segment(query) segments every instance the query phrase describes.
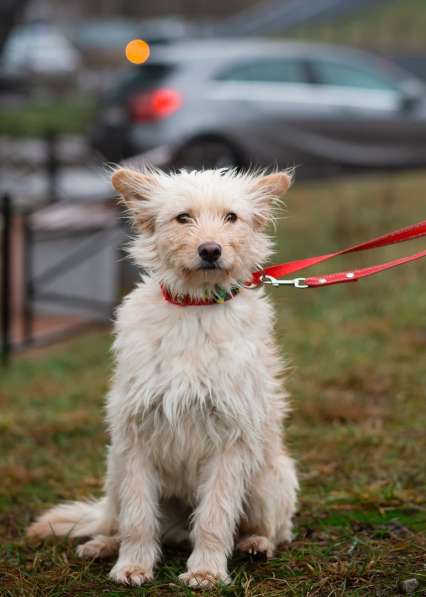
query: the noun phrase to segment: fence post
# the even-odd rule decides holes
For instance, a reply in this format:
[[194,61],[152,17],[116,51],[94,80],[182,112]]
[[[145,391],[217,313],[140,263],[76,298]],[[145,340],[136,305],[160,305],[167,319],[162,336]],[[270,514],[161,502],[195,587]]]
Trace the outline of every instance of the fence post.
[[1,321],[0,325],[1,329],[1,363],[4,367],[8,364],[11,350],[11,340],[10,336],[11,326],[11,295],[12,291],[11,276],[11,241],[12,209],[10,195],[6,194],[2,196],[1,208],[1,212],[3,223],[1,261]]
[[45,135],[46,145],[46,170],[48,186],[48,198],[49,202],[53,202],[57,200],[58,196],[57,189],[57,183],[59,167],[59,163],[57,157],[57,136],[56,132],[52,130],[48,130]]
[[33,239],[31,223],[31,214],[25,213],[23,217],[23,239],[24,261],[24,271],[23,275],[24,279],[23,316],[23,341],[26,346],[31,345],[33,338],[33,306],[34,296],[33,273],[33,257],[32,253],[33,249]]

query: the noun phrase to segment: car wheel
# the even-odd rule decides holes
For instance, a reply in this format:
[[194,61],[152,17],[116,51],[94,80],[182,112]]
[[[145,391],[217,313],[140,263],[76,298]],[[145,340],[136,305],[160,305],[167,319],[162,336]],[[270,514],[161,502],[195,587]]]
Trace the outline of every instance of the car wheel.
[[242,161],[238,153],[229,143],[224,140],[212,138],[204,138],[202,139],[195,139],[189,142],[179,149],[173,161],[173,165],[178,168],[192,168],[196,169],[207,168],[230,168],[242,166]]

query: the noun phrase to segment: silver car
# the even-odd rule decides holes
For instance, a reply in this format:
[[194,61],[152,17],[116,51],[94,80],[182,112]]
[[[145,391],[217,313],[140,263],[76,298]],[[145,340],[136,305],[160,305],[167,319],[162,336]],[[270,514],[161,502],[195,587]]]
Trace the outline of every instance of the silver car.
[[302,173],[325,173],[338,167],[361,168],[405,168],[426,164],[426,95],[423,83],[382,58],[351,49],[320,44],[281,42],[254,39],[226,40],[191,41],[153,49],[151,59],[144,65],[131,68],[103,99],[92,135],[92,144],[113,162],[163,145],[172,151],[174,164],[192,166],[302,165]]

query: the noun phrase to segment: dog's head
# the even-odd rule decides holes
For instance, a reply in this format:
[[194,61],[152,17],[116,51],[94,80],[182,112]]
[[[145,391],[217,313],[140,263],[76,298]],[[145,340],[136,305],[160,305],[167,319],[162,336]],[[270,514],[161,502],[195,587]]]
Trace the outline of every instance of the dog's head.
[[268,175],[259,175],[220,170],[209,170],[166,174],[158,171],[140,172],[126,168],[115,171],[112,177],[112,184],[121,195],[138,233],[133,245],[132,254],[137,264],[153,272],[174,292],[184,292],[197,296],[200,292],[213,291],[218,285],[228,289],[249,279],[252,274],[271,254],[271,242],[264,230],[271,218],[274,203],[288,190],[291,183],[291,175],[287,172],[280,172]]

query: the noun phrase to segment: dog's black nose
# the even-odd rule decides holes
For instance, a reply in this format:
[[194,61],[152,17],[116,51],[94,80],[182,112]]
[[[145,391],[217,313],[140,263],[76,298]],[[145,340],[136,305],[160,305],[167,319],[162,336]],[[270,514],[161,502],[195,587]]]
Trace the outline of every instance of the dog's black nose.
[[218,260],[221,255],[222,250],[220,245],[216,243],[212,242],[207,242],[201,244],[198,248],[198,253],[201,258],[205,261],[209,263],[213,263]]

